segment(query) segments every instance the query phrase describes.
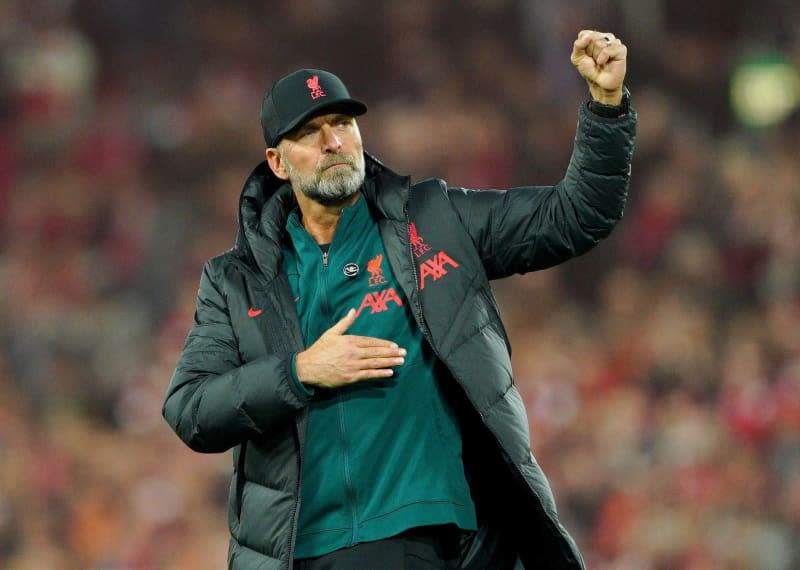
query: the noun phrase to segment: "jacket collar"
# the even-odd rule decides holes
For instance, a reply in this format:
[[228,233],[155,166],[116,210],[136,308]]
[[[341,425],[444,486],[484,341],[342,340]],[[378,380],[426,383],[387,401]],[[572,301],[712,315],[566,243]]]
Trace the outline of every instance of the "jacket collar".
[[[265,160],[257,165],[245,182],[239,201],[239,226],[234,253],[258,268],[269,281],[274,277],[280,266],[281,252],[286,233],[285,226],[289,214],[298,205],[289,184],[279,179],[273,174]],[[405,220],[405,207],[407,202],[410,177],[398,175],[373,156],[365,152],[365,181],[361,190],[375,219]]]
[[397,174],[373,156],[365,152],[365,165],[366,175],[362,191],[375,218],[402,221],[406,219],[405,209],[407,204],[410,185],[410,177]]

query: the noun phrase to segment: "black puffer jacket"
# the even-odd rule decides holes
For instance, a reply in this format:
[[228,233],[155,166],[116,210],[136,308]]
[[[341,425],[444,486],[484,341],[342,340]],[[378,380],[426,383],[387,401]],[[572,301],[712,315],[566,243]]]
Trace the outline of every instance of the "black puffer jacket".
[[[635,112],[620,119],[603,119],[581,106],[574,151],[565,178],[554,186],[514,188],[507,191],[472,191],[450,188],[438,179],[412,185],[369,156],[363,194],[378,225],[391,267],[412,307],[417,322],[451,379],[448,393],[459,411],[464,437],[464,461],[481,521],[494,532],[479,536],[484,542],[514,549],[526,568],[583,568],[576,546],[557,519],[553,498],[545,476],[531,454],[526,410],[512,379],[509,345],[488,280],[549,267],[589,250],[612,229],[622,214],[628,186],[636,120]],[[234,472],[230,489],[229,524],[232,537],[228,563],[231,569],[287,570],[292,563],[308,403],[290,379],[290,356],[305,349],[287,277],[281,270],[281,247],[287,215],[295,205],[293,194],[261,163],[247,180],[240,201],[240,229],[235,248],[207,262],[201,277],[195,319],[165,398],[164,417],[184,442],[198,452],[220,452],[233,448]],[[264,311],[253,318],[251,308]]]

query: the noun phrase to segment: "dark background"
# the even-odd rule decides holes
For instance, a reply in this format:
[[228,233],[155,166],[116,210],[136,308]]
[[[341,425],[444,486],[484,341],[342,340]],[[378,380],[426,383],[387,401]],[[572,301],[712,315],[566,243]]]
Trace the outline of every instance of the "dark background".
[[[332,70],[371,108],[360,122],[366,148],[400,172],[445,178],[451,185],[479,188],[556,183],[569,161],[579,103],[588,91],[569,62],[572,41],[583,27],[614,32],[629,46],[628,84],[641,117],[628,208],[614,234],[588,255],[551,270],[495,283],[513,347],[517,383],[528,409],[534,452],[551,479],[563,522],[573,532],[591,569],[787,569],[800,567],[800,119],[798,4],[793,1],[574,1],[469,0],[432,2],[331,0],[256,1],[5,0],[0,10],[0,567],[12,569],[218,569],[224,567],[227,544],[225,505],[231,465],[229,455],[201,456],[186,449],[160,418],[160,405],[191,319],[202,262],[234,244],[237,196],[247,174],[264,156],[257,116],[264,91],[278,77],[301,66]],[[759,82],[751,73],[741,85],[751,106],[786,110],[756,127],[731,106],[731,86],[738,70],[752,57],[783,62],[781,80]]]

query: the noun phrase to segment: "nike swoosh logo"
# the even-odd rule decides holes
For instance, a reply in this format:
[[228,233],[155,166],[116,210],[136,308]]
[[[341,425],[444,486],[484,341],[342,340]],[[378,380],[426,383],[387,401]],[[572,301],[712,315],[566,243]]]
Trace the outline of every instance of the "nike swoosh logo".
[[262,314],[263,313],[263,309],[256,309],[252,307],[250,307],[248,311],[248,315],[250,318],[254,318]]

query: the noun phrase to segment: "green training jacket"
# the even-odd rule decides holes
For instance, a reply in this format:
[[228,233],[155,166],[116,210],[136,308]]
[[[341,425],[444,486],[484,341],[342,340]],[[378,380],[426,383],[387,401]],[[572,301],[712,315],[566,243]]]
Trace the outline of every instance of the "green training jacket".
[[[464,470],[459,422],[442,389],[449,376],[436,365],[436,359],[416,323],[411,308],[388,263],[377,224],[372,219],[365,199],[360,197],[354,204],[343,208],[332,243],[323,251],[302,225],[297,209],[290,216],[286,227],[292,242],[283,249],[283,266],[296,301],[304,343],[310,346],[353,307],[357,317],[346,333],[392,340],[407,350],[404,365],[395,367],[393,377],[356,383],[334,389],[316,389],[309,406],[295,558],[312,558],[359,543],[391,537],[411,528],[452,523],[465,530],[476,530],[475,510]],[[454,265],[443,264],[441,275]]]

